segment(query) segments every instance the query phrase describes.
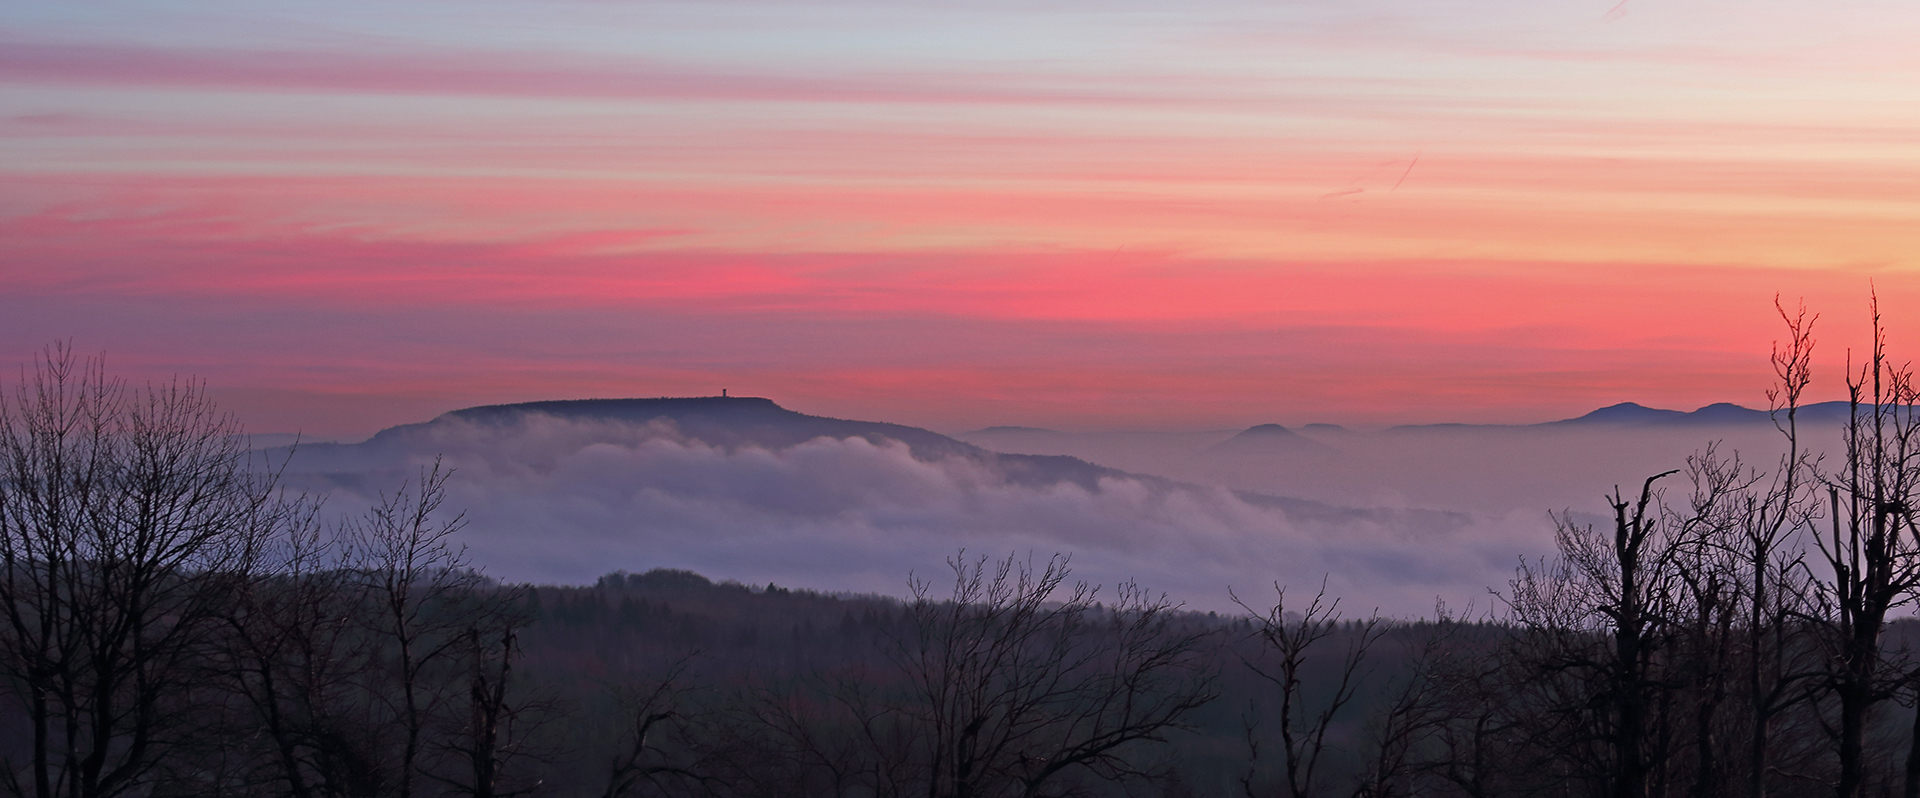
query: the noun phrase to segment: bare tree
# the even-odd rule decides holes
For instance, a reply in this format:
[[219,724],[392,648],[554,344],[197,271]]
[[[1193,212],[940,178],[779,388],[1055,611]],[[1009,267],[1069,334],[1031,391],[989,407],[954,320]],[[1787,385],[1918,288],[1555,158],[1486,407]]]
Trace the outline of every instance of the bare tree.
[[693,690],[686,680],[691,657],[674,662],[660,678],[642,686],[615,690],[615,698],[629,721],[624,726],[609,765],[606,786],[601,794],[602,798],[622,798],[642,793],[647,787],[663,794],[690,794],[697,788],[715,781],[690,754],[684,739],[690,712],[686,705],[686,696]]
[[503,795],[501,770],[521,749],[514,728],[529,707],[509,689],[517,654],[515,592],[486,584],[467,567],[451,539],[462,519],[439,520],[447,473],[436,465],[345,528],[324,525],[316,502],[278,490],[278,472],[252,454],[233,419],[219,412],[198,382],[181,380],[136,391],[108,378],[99,360],[77,360],[65,346],[53,346],[10,396],[0,396],[0,674],[30,739],[0,773],[0,786],[13,794],[73,798],[269,789],[301,798],[414,794],[419,777],[450,778],[429,768],[428,754],[461,753],[472,778],[454,781],[470,795]]
[[317,506],[310,503],[269,547],[255,578],[240,587],[224,618],[228,627],[216,666],[248,709],[236,722],[235,736],[258,734],[271,749],[259,765],[294,798],[376,795],[380,786],[379,743],[365,716],[364,691],[372,648],[354,619],[361,606],[360,579],[346,567],[345,555],[316,516]]
[[906,676],[911,694],[902,709],[922,731],[928,795],[938,798],[1012,794],[1034,797],[1059,779],[1078,774],[1108,781],[1146,776],[1138,750],[1145,743],[1165,742],[1168,733],[1184,728],[1191,713],[1214,698],[1213,677],[1200,654],[1207,632],[1177,626],[1173,604],[1124,584],[1112,607],[1095,607],[1096,590],[1083,582],[1061,592],[1069,572],[1063,556],[1039,566],[1011,557],[989,563],[984,556],[970,561],[961,556],[948,561],[955,579],[951,594],[936,600],[928,583],[914,580],[910,638],[896,641],[895,660]]
[[453,535],[464,526],[464,515],[443,519],[436,516],[445,499],[445,484],[450,473],[437,461],[413,481],[386,495],[352,531],[358,548],[356,566],[364,575],[371,611],[365,622],[378,650],[376,662],[391,663],[380,671],[387,681],[384,693],[400,732],[400,757],[393,770],[398,798],[412,798],[418,777],[424,773],[429,729],[448,709],[455,692],[451,689],[469,629],[482,609],[475,601],[483,580],[467,566],[463,550],[454,546]]
[[[1513,658],[1505,656],[1514,650],[1515,636],[1502,624],[1476,625],[1463,645],[1443,646],[1423,658],[1423,683],[1432,686],[1425,698],[1436,705],[1430,715],[1432,751],[1416,762],[1416,771],[1468,798],[1482,798],[1525,791],[1515,788],[1543,776],[1558,777],[1560,770],[1534,756],[1534,740],[1525,733],[1542,725],[1529,716],[1529,698],[1537,694],[1538,683],[1526,677]],[[1463,624],[1456,624],[1445,634],[1468,636]],[[1441,623],[1450,623],[1443,614]]]
[[[1841,798],[1856,798],[1863,793],[1866,777],[1864,740],[1870,711],[1892,695],[1881,638],[1889,611],[1910,601],[1920,581],[1920,529],[1915,526],[1915,501],[1920,492],[1920,397],[1909,370],[1890,362],[1876,297],[1872,305],[1873,339],[1869,361],[1848,376],[1849,418],[1845,434],[1846,457],[1839,473],[1824,477],[1831,512],[1829,533],[1815,538],[1827,572],[1815,584],[1829,657],[1826,687],[1839,703],[1839,725],[1836,731],[1840,770],[1836,791]],[[1910,783],[1920,772],[1910,773]]]
[[1523,562],[1507,596],[1513,617],[1532,649],[1522,654],[1522,666],[1547,676],[1572,676],[1576,682],[1596,684],[1601,691],[1587,703],[1595,712],[1590,723],[1573,727],[1583,736],[1587,726],[1599,730],[1600,752],[1588,774],[1600,782],[1603,793],[1620,798],[1644,798],[1655,775],[1648,748],[1658,664],[1655,655],[1663,643],[1674,584],[1652,486],[1673,471],[1648,477],[1635,499],[1617,490],[1608,498],[1614,514],[1612,534],[1602,534],[1568,515],[1560,517],[1556,534],[1559,560],[1537,566]]
[[1676,588],[1667,608],[1668,646],[1667,702],[1683,704],[1692,716],[1676,722],[1690,738],[1687,748],[1692,757],[1676,776],[1685,777],[1691,769],[1690,795],[1705,798],[1721,795],[1725,770],[1722,714],[1736,681],[1736,625],[1749,616],[1744,607],[1745,593],[1762,591],[1766,584],[1751,585],[1742,579],[1745,563],[1740,531],[1750,528],[1749,514],[1755,510],[1754,487],[1762,477],[1745,469],[1737,454],[1723,459],[1711,443],[1704,452],[1688,458],[1687,471],[1694,492],[1686,510],[1667,509],[1669,528],[1675,531],[1663,556]]
[[[1370,650],[1385,630],[1377,616],[1370,617],[1350,630],[1331,684],[1318,686],[1310,692],[1324,697],[1317,709],[1307,708],[1306,668],[1311,655],[1339,630],[1338,601],[1327,601],[1325,583],[1295,620],[1286,606],[1285,589],[1276,583],[1277,601],[1263,613],[1250,608],[1236,596],[1233,601],[1257,616],[1256,634],[1262,645],[1262,654],[1274,657],[1272,662],[1243,657],[1243,663],[1255,675],[1279,688],[1280,708],[1274,724],[1280,737],[1284,787],[1291,798],[1306,798],[1315,795],[1314,784],[1328,746],[1328,733],[1361,687],[1366,675],[1361,669]],[[1258,794],[1258,770],[1263,757],[1257,712],[1248,716],[1244,728],[1250,763],[1240,781],[1244,793],[1250,798]]]
[[529,745],[546,703],[530,697],[515,683],[514,666],[521,654],[518,633],[525,620],[516,613],[502,611],[519,604],[520,590],[497,590],[489,597],[492,611],[464,630],[465,655],[469,669],[465,723],[448,734],[444,747],[454,755],[453,775],[434,777],[456,794],[482,798],[502,798],[530,793],[538,786],[510,778],[510,763],[534,752]]
[[[1421,793],[1433,774],[1446,772],[1446,766],[1435,760],[1452,754],[1445,748],[1447,727],[1475,714],[1478,690],[1467,680],[1459,679],[1459,665],[1473,658],[1473,641],[1464,640],[1464,625],[1452,615],[1444,602],[1437,602],[1433,620],[1390,627],[1374,645],[1387,642],[1410,647],[1388,694],[1389,700],[1373,714],[1365,743],[1368,755],[1353,794],[1354,798],[1390,798]],[[1444,776],[1439,781],[1452,781]]]
[[1820,461],[1800,445],[1798,415],[1804,393],[1812,379],[1813,323],[1803,306],[1790,315],[1776,296],[1775,305],[1789,332],[1786,344],[1775,344],[1771,356],[1777,383],[1767,392],[1771,417],[1789,445],[1764,492],[1744,491],[1736,522],[1736,543],[1743,558],[1747,591],[1745,628],[1746,686],[1750,710],[1747,758],[1749,798],[1765,798],[1772,766],[1772,727],[1791,703],[1808,669],[1792,666],[1790,640],[1804,615],[1800,602],[1807,594],[1805,552],[1794,536],[1812,527],[1819,510],[1814,490]]
[[272,474],[255,468],[234,421],[217,410],[199,382],[179,381],[132,390],[106,376],[100,359],[77,360],[66,345],[47,348],[10,401],[0,395],[0,620],[0,664],[32,727],[27,762],[7,762],[4,785],[15,794],[85,798],[137,793],[154,780],[170,754],[185,742],[182,725],[192,720],[189,673],[219,627],[220,608],[234,582],[246,575],[264,533],[281,520]]

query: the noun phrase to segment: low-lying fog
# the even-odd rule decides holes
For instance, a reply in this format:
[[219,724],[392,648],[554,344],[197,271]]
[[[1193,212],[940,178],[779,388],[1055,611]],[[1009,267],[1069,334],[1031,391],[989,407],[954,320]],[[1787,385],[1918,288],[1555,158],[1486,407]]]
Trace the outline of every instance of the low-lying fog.
[[[997,428],[953,436],[994,453],[1073,456],[1110,469],[1093,469],[1056,458],[1008,458],[941,441],[906,443],[886,434],[770,434],[793,416],[769,404],[773,416],[717,435],[715,423],[532,413],[471,419],[454,414],[355,446],[302,446],[287,474],[289,485],[327,492],[333,512],[355,512],[438,456],[453,469],[448,506],[466,511],[465,541],[472,561],[502,580],[582,583],[611,571],[674,567],[747,583],[903,595],[909,573],[938,581],[956,550],[981,555],[1072,553],[1075,577],[1103,584],[1132,578],[1195,609],[1232,611],[1229,588],[1256,604],[1270,602],[1274,582],[1311,593],[1324,579],[1349,613],[1426,614],[1441,598],[1454,608],[1489,605],[1489,589],[1503,590],[1518,559],[1548,553],[1553,536],[1549,511],[1569,510],[1604,524],[1604,495],[1616,486],[1632,492],[1648,474],[1686,466],[1686,459],[1716,441],[1720,452],[1770,470],[1785,444],[1771,424],[1574,424],[1519,427],[1430,427],[1358,432],[1329,427],[1188,433],[1084,434]],[[1690,489],[1682,473],[1660,483],[1681,502]],[[1838,432],[1823,424],[1804,433],[1827,444]]]
[[[1069,455],[1118,469],[1204,484],[1268,492],[1357,507],[1417,507],[1479,513],[1519,511],[1545,519],[1547,510],[1607,511],[1602,497],[1615,487],[1636,491],[1646,476],[1685,466],[1687,458],[1713,444],[1720,456],[1738,455],[1751,465],[1771,469],[1785,449],[1785,436],[1765,423],[1740,425],[1654,425],[1424,426],[1362,433],[1320,424],[1274,431],[1260,429],[1183,433],[1064,433],[1045,431],[984,430],[954,436],[985,448],[1011,453]],[[1835,436],[1823,426],[1807,431],[1828,445]],[[1660,483],[1673,491],[1685,484],[1678,474]]]

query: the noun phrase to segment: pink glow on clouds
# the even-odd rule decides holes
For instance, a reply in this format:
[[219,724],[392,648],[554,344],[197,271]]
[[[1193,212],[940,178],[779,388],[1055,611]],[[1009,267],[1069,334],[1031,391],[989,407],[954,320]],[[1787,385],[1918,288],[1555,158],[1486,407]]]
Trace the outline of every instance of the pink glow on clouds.
[[[1755,402],[1765,381],[1764,346],[1777,332],[1766,312],[1771,288],[1798,289],[1818,307],[1850,309],[1867,273],[1772,271],[1770,280],[1725,267],[1460,261],[1286,262],[1191,258],[1168,253],[1000,251],[764,254],[672,251],[593,252],[605,242],[566,237],[508,245],[362,240],[346,234],[239,238],[214,222],[32,219],[4,228],[7,240],[49,243],[8,248],[16,308],[6,316],[17,331],[56,328],[60,309],[95,319],[81,334],[146,370],[184,370],[240,385],[258,422],[331,434],[356,429],[347,418],[313,428],[340,395],[362,420],[369,394],[395,397],[375,418],[397,424],[427,406],[568,396],[708,393],[720,387],[774,396],[814,411],[896,418],[953,430],[1014,419],[1070,427],[1259,422],[1540,419],[1626,399],[1687,406],[1732,398]],[[1890,305],[1920,298],[1920,285],[1902,274],[1882,274],[1877,287]],[[119,318],[114,307],[146,308],[143,318]]]
[[191,18],[136,2],[116,5],[120,24],[37,6],[0,11],[0,324],[20,360],[42,341],[68,337],[146,374],[205,373],[259,426],[354,434],[470,403],[592,395],[759,393],[810,411],[961,428],[1006,422],[1081,428],[1348,422],[1543,420],[1622,400],[1678,407],[1759,399],[1776,292],[1827,313],[1833,362],[1855,335],[1870,282],[1890,309],[1896,337],[1920,341],[1920,241],[1920,92],[1910,78],[1920,11],[1854,9],[1813,18],[1789,3],[1631,9],[1625,17],[1506,0],[1466,4],[1443,16],[1393,3],[1345,8],[1205,1],[1177,13],[1107,5],[1036,11],[979,3],[887,12],[858,3],[560,5],[538,21],[515,7],[480,4],[456,21],[427,5],[394,3],[316,19],[302,6],[210,5]]
[[[734,252],[672,246],[700,232],[689,228],[564,231],[540,237],[524,232],[502,241],[445,240],[432,234],[405,238],[375,227],[329,231],[309,223],[249,219],[244,203],[161,207],[166,191],[156,190],[127,204],[151,203],[154,209],[96,216],[99,204],[54,207],[0,221],[15,265],[7,274],[10,285],[32,292],[168,296],[298,297],[347,308],[488,307],[542,309],[671,305],[751,312],[794,312],[846,317],[930,313],[985,320],[1260,323],[1279,317],[1296,324],[1394,324],[1452,333],[1558,323],[1585,332],[1594,343],[1651,337],[1713,336],[1736,318],[1769,324],[1766,297],[1796,285],[1820,294],[1879,275],[1883,293],[1903,291],[1908,272],[1870,268],[1802,270],[1684,263],[1363,257],[1344,260],[1210,257],[1164,250],[1089,250],[973,246],[905,252]],[[314,198],[353,190],[351,183],[279,181],[265,192]],[[1754,291],[1760,307],[1727,307],[1704,300]],[[179,194],[220,193],[219,181],[199,181]],[[1590,301],[1567,306],[1556,298],[1596,290]]]
[[0,78],[57,86],[288,92],[702,100],[715,101],[990,103],[1156,102],[1180,103],[1179,97],[1138,93],[1107,93],[1041,85],[1008,74],[1001,90],[982,90],[963,82],[893,77],[798,77],[705,70],[634,59],[596,63],[577,58],[521,58],[503,63],[499,53],[457,52],[422,55],[275,52],[266,50],[182,51],[149,47],[112,47],[13,43],[0,52]]

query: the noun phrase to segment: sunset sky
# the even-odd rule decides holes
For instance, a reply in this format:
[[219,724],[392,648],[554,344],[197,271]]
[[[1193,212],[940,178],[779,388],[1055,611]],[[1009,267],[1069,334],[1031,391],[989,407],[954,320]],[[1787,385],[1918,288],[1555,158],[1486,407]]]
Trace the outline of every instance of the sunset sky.
[[1878,290],[1897,351],[1920,350],[1920,4],[1798,2],[1243,0],[523,2],[21,2],[0,5],[0,364],[23,362],[48,341],[69,340],[135,381],[198,374],[255,430],[351,437],[472,404],[559,398],[731,394],[765,396],[803,412],[961,430],[999,423],[1088,430],[1551,419],[1626,400],[1685,410],[1718,400],[1764,406],[1776,293],[1822,313],[1820,398],[1836,398],[1845,349],[1863,344],[1869,290]]

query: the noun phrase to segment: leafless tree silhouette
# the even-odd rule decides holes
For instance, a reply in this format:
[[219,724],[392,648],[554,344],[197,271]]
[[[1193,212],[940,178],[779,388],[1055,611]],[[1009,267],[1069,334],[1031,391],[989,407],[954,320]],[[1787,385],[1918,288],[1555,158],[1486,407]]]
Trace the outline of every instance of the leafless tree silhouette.
[[0,663],[32,727],[27,762],[7,762],[5,785],[16,794],[86,798],[140,793],[152,783],[175,748],[185,742],[192,672],[220,627],[221,610],[235,580],[245,578],[265,536],[288,512],[275,498],[274,474],[256,468],[233,420],[219,412],[196,381],[177,381],[133,390],[107,377],[100,359],[78,359],[66,345],[48,347],[10,402],[0,395],[0,614],[4,614]]

